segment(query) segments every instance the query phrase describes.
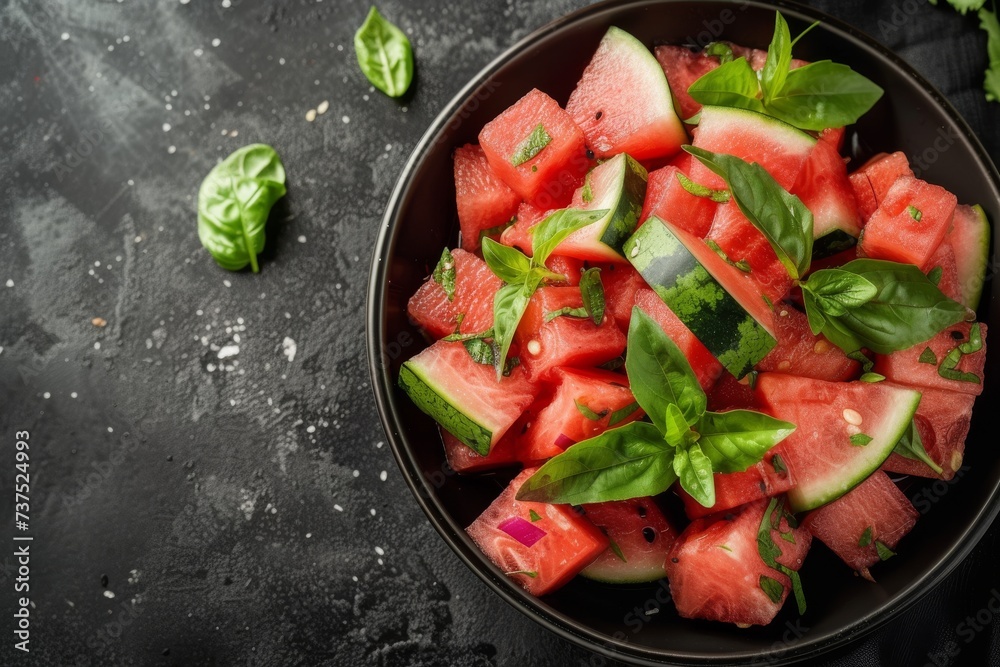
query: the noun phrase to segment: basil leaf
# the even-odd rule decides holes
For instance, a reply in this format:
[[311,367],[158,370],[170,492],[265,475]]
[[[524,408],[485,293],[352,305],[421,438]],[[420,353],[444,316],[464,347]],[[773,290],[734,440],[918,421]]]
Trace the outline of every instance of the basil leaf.
[[765,575],[760,575],[759,580],[760,587],[774,604],[780,603],[784,594],[784,585],[775,579],[772,578]]
[[675,403],[671,403],[666,406],[665,418],[664,422],[665,428],[662,432],[663,436],[667,443],[674,447],[685,448],[696,442],[697,436],[692,430],[679,407]]
[[883,89],[845,65],[826,60],[812,63],[788,72],[781,90],[767,101],[767,112],[775,117],[801,129],[816,131],[853,124],[872,108],[884,93]]
[[476,364],[495,366],[496,360],[494,347],[479,338],[474,338],[461,341],[463,345]]
[[484,238],[496,236],[500,235],[503,231],[517,223],[517,216],[515,215],[508,221],[487,229],[483,229],[479,231],[478,239],[481,245]]
[[867,356],[862,351],[858,350],[846,354],[847,357],[861,364],[863,373],[870,373],[874,367],[874,361]]
[[885,380],[887,378],[885,376],[880,374],[871,372],[866,372],[868,373],[863,373],[859,380],[863,382],[870,383],[875,383],[880,382]]
[[928,278],[935,286],[939,286],[941,279],[943,275],[943,268],[940,266],[936,266],[927,273]]
[[684,146],[684,150],[692,154],[707,167],[726,181],[733,197],[741,211],[760,232],[765,236],[792,278],[799,279],[808,271],[811,262],[813,239],[813,216],[810,210],[795,196],[784,190],[764,168],[756,163],[750,164],[739,158],[731,155],[714,153],[692,146]]
[[688,89],[689,95],[700,104],[747,109],[764,113],[764,108],[759,98],[760,92],[760,84],[756,74],[744,57],[742,57],[724,64],[706,73],[690,85]]
[[284,168],[275,150],[265,144],[252,144],[237,150],[212,169],[201,184],[198,196],[198,233],[200,241],[222,268],[237,272],[249,265],[255,274],[259,271],[257,259],[265,244],[265,226],[272,205],[286,193]]
[[665,415],[669,404],[674,404],[679,407],[687,424],[694,424],[706,408],[707,398],[684,355],[658,324],[639,308],[633,307],[628,336],[628,354],[626,360],[626,369],[632,392],[640,406],[653,421],[660,433],[666,433]]
[[875,543],[879,559],[882,561],[885,561],[894,556],[897,555],[893,550],[886,545],[880,541],[876,541]]
[[938,475],[943,474],[943,469],[930,457],[925,448],[915,421],[911,421],[907,429],[895,446],[893,452],[905,458],[922,461]]
[[942,377],[949,380],[980,384],[980,379],[976,374],[969,372],[964,372],[957,370],[957,365],[961,362],[962,354],[960,348],[955,348],[949,351],[938,367],[938,374]]
[[398,97],[404,94],[412,81],[413,71],[413,57],[411,44],[406,35],[396,26],[384,18],[373,5],[363,24],[354,35],[354,46],[360,68],[370,82],[377,88],[391,97]]
[[1000,23],[995,12],[983,8],[978,11],[978,17],[980,21],[980,28],[987,33],[987,51],[989,64],[983,84],[987,101],[1000,101]]
[[615,555],[623,562],[628,562],[625,556],[617,542],[609,536],[610,548]]
[[962,355],[967,355],[972,354],[981,350],[983,346],[981,331],[981,325],[977,322],[970,328],[969,339],[968,341],[959,345],[958,348]]
[[786,21],[780,12],[776,12],[774,33],[768,49],[765,64],[760,73],[760,88],[762,92],[765,106],[769,104],[779,91],[783,88],[790,69],[792,52],[790,31]]
[[866,434],[862,433],[858,433],[853,435],[849,438],[851,445],[861,447],[867,446],[873,439],[872,437]]
[[511,157],[511,164],[516,167],[521,165],[535,157],[539,153],[552,141],[552,137],[548,133],[540,122],[532,131],[530,135],[515,149],[515,153]]
[[802,291],[808,291],[813,295],[816,305],[825,313],[836,316],[845,315],[848,309],[858,307],[870,301],[878,293],[875,285],[862,276],[838,269],[822,269],[811,274],[806,282],[801,283]]
[[919,222],[922,218],[922,212],[914,206],[910,205],[907,210],[909,214],[914,221]]
[[524,575],[534,579],[538,576],[538,571],[522,570],[513,571],[505,572],[503,573],[508,576],[517,575]]
[[712,464],[696,442],[686,449],[677,449],[673,461],[673,468],[680,482],[682,488],[703,506],[709,508],[715,505],[716,500]]
[[585,270],[581,276],[579,285],[585,309],[590,315],[595,325],[600,325],[603,320],[606,307],[605,294],[599,268],[594,267]]
[[782,458],[779,454],[775,453],[772,459],[772,466],[775,472],[779,474],[787,473],[787,468]]
[[485,261],[493,273],[503,281],[510,284],[520,284],[524,282],[526,277],[532,268],[531,259],[516,249],[507,246],[485,237],[482,244],[482,252]]
[[759,462],[772,447],[790,435],[797,427],[793,424],[779,420],[762,413],[746,410],[733,410],[725,413],[705,412],[694,428],[700,436],[698,442],[702,450],[711,462],[713,469],[717,472],[728,473],[742,471]]
[[574,232],[605,217],[608,213],[608,209],[596,210],[570,209],[562,209],[551,214],[542,221],[529,229],[532,234],[533,258],[536,264],[543,265],[554,250],[568,236]]
[[683,189],[694,196],[709,199],[717,203],[726,203],[731,199],[731,193],[727,190],[723,189],[719,190],[710,188],[706,186],[696,183],[690,179],[682,171],[677,171],[676,177]]
[[609,427],[613,427],[640,409],[638,402],[633,402],[628,405],[616,411],[612,412],[608,424]]
[[544,322],[549,322],[561,316],[569,316],[581,318],[587,318],[588,314],[585,308],[579,308],[565,307],[558,310],[547,313],[544,318]]
[[541,520],[543,518],[533,509],[529,509],[529,518],[531,522],[536,522]]
[[[963,15],[965,15],[968,11],[981,9],[985,4],[985,0],[948,0],[948,3]],[[937,4],[937,0],[931,0],[930,4],[935,5]]]
[[931,365],[937,365],[938,361],[936,355],[930,347],[925,347],[925,348],[920,355],[917,362]]
[[[878,354],[886,354],[905,349],[931,338],[944,329],[965,319],[969,311],[963,305],[948,298],[915,266],[882,260],[857,259],[839,268],[863,277],[876,286],[877,295],[862,305],[848,308],[843,316],[820,313],[824,321],[822,332],[834,344],[849,353],[864,347]],[[804,299],[808,314],[818,307],[815,300]]]
[[453,301],[455,296],[456,278],[456,268],[455,261],[449,249],[445,247],[439,260],[432,274],[432,279],[436,282],[441,285],[445,292],[449,301]]
[[494,341],[498,347],[499,351],[496,363],[497,381],[501,380],[510,346],[515,332],[533,293],[538,284],[530,285],[505,285],[499,289],[494,298]]
[[703,54],[707,56],[715,56],[719,58],[721,64],[725,64],[732,61],[734,56],[732,48],[727,42],[712,42],[703,49]]
[[704,239],[705,244],[724,260],[728,264],[746,273],[750,273],[752,269],[747,260],[743,259],[736,262],[732,261],[724,250],[713,239]]
[[672,467],[675,449],[666,444],[654,425],[643,422],[633,422],[570,447],[544,464],[521,487],[516,496],[516,500],[569,504],[595,503],[656,495],[668,489],[677,479]]
[[862,535],[859,539],[858,544],[859,547],[864,548],[870,545],[872,541],[872,534],[873,530],[872,526],[867,526]]
[[608,410],[603,410],[599,413],[594,411],[578,400],[575,400],[574,402],[578,411],[587,419],[593,421],[599,421],[608,415]]

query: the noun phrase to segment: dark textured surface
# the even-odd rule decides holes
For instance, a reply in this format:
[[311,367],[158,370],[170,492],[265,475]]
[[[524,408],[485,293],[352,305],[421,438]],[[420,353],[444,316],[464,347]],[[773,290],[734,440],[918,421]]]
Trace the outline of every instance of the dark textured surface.
[[[414,92],[400,104],[372,91],[357,69],[350,41],[368,3],[339,1],[126,2],[0,2],[0,411],[0,513],[12,515],[14,430],[31,432],[31,655],[13,650],[14,556],[0,556],[1,664],[607,665],[551,635],[500,601],[445,548],[407,492],[382,436],[368,388],[362,316],[370,252],[381,211],[406,157],[436,112],[481,66],[529,31],[586,2],[428,3],[384,2],[381,9],[410,33],[419,58]],[[995,527],[943,586],[830,665],[994,665],[1000,663],[1000,628],[988,606],[1000,583],[996,565],[1000,531]],[[987,56],[975,19],[914,1],[893,3],[813,2],[893,47],[944,92],[976,130],[993,156],[1000,147],[1000,106],[985,104],[979,85]],[[289,172],[289,196],[275,209],[260,275],[218,270],[197,242],[192,208],[199,183],[217,159],[253,140],[275,145]],[[326,99],[330,109],[310,124],[304,114]],[[5,542],[16,532],[11,519],[4,519]]]

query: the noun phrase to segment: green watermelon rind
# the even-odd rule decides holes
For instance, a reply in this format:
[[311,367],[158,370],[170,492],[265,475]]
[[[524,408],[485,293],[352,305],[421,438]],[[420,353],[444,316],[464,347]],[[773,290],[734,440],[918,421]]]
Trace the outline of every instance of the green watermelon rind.
[[864,481],[880,467],[890,455],[910,424],[921,399],[921,392],[894,386],[892,390],[895,394],[894,409],[884,411],[882,421],[874,429],[870,418],[865,420],[864,433],[873,439],[867,445],[858,448],[859,456],[852,461],[839,467],[823,478],[822,483],[812,485],[808,492],[804,492],[801,483],[787,492],[790,507],[796,513],[815,509],[838,499]]
[[411,360],[403,363],[399,371],[398,384],[418,408],[431,417],[446,430],[482,456],[488,455],[493,441],[493,431],[475,419],[474,415],[465,414],[460,406],[462,402],[458,400],[424,373],[419,365]]
[[[607,161],[600,167],[616,170],[614,176],[609,181],[614,185],[603,192],[595,193],[594,199],[586,207],[592,210],[608,209],[606,216],[568,237],[569,245],[577,247],[586,246],[595,254],[605,256],[608,261],[621,262],[625,260],[622,253],[624,243],[634,231],[643,207],[648,177],[647,170],[637,161],[627,154],[622,153]],[[565,248],[555,250],[558,255]]]
[[953,243],[963,305],[974,310],[978,307],[982,294],[990,258],[991,242],[991,231],[988,219],[984,209],[979,205],[975,205],[970,208],[975,212],[979,229],[978,239],[974,238],[972,244],[964,244],[960,247]]
[[769,323],[759,322],[694,255],[660,218],[653,216],[625,243],[624,251],[627,258],[655,292],[728,371],[738,378],[743,377],[775,347],[777,342]]
[[651,564],[647,567],[639,567],[627,562],[618,561],[617,564],[608,563],[604,564],[593,563],[579,573],[582,577],[598,582],[612,584],[625,584],[648,583],[660,580],[665,577],[665,573],[663,563],[656,565]]

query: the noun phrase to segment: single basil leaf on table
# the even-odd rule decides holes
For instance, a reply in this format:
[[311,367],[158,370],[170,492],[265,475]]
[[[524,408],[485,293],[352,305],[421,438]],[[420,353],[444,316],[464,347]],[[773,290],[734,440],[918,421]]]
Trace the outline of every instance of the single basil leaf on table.
[[453,301],[455,296],[456,282],[456,268],[455,261],[449,249],[445,247],[439,260],[432,274],[432,279],[442,286],[449,301]]
[[746,109],[764,113],[764,107],[759,98],[760,92],[760,84],[756,74],[744,57],[740,57],[708,72],[692,83],[688,89],[689,96],[701,104]]
[[548,216],[529,230],[532,235],[533,260],[536,265],[543,266],[550,255],[562,241],[574,232],[601,219],[608,213],[608,209],[594,210],[574,209],[570,208],[557,211]]
[[354,38],[355,50],[360,69],[374,86],[391,97],[398,97],[404,94],[412,81],[414,64],[411,44],[406,35],[396,26],[384,18],[373,5],[363,24],[356,32]]
[[853,124],[872,108],[884,93],[883,89],[845,65],[826,60],[812,63],[790,71],[780,92],[766,103],[768,113],[800,129],[816,131]]
[[790,435],[796,428],[795,424],[776,419],[766,414],[747,410],[733,410],[725,413],[705,412],[694,429],[700,434],[698,443],[711,464],[714,471],[724,473],[740,472],[759,462],[770,449]]
[[694,424],[707,407],[707,398],[684,355],[653,319],[638,307],[633,307],[628,336],[628,353],[626,359],[626,370],[632,392],[636,400],[653,422],[660,433],[666,433],[665,416],[670,403],[679,407],[688,425]]
[[875,297],[878,291],[875,285],[862,276],[851,272],[838,269],[822,269],[811,274],[806,282],[801,283],[802,290],[810,292],[814,298],[817,306],[825,313],[836,316],[845,315],[848,309],[863,305]]
[[709,508],[715,505],[716,500],[712,465],[697,442],[684,449],[677,448],[673,461],[673,469],[679,480],[682,488],[698,502],[703,506]]
[[895,446],[893,452],[905,458],[922,461],[932,470],[939,475],[943,473],[943,469],[930,457],[925,448],[915,421],[911,421],[905,432]]
[[273,204],[285,194],[285,170],[275,150],[265,144],[253,144],[237,150],[212,169],[202,183],[198,194],[198,233],[200,241],[221,267],[235,272],[249,265],[255,273],[259,271],[257,259],[265,244],[265,225]]
[[987,52],[989,60],[989,66],[985,73],[984,86],[987,101],[1000,101],[1000,23],[995,12],[982,8],[977,12],[980,20],[980,28],[987,33]]
[[593,438],[573,445],[547,462],[525,481],[517,493],[516,500],[568,504],[595,503],[656,495],[667,490],[677,479],[672,466],[675,449],[667,444],[654,426],[644,422],[632,422],[624,426],[607,431]]
[[813,241],[813,215],[800,199],[783,189],[763,167],[756,163],[751,164],[733,155],[714,153],[689,145],[682,147],[712,171],[723,178],[742,213],[765,236],[778,257],[793,279],[800,279],[808,270],[811,262]]
[[599,268],[593,267],[584,271],[581,276],[579,285],[585,309],[590,315],[594,324],[599,326],[603,320],[606,307],[605,294]]
[[771,42],[768,49],[765,64],[760,73],[760,86],[766,107],[782,88],[789,73],[792,54],[792,44],[788,24],[780,12],[775,12],[775,27]]

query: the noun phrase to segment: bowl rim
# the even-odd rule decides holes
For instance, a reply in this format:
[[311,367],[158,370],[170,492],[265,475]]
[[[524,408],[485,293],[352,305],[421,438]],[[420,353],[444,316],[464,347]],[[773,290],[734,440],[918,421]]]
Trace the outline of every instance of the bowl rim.
[[[492,569],[483,567],[482,553],[471,549],[463,530],[455,531],[449,514],[433,499],[434,492],[408,450],[391,399],[396,384],[381,359],[382,335],[385,323],[384,299],[388,282],[385,254],[399,222],[398,213],[415,170],[471,95],[521,51],[551,35],[593,15],[633,7],[674,4],[691,0],[604,0],[564,15],[533,31],[503,51],[473,76],[438,113],[414,148],[401,171],[386,206],[372,254],[366,303],[366,344],[370,379],[380,421],[397,463],[412,494],[431,524],[461,561],[506,602],[563,639],[605,657],[649,666],[662,665],[667,659],[693,665],[720,664],[724,661],[745,660],[767,656],[769,665],[792,664],[840,649],[882,626],[918,602],[957,568],[982,538],[1000,512],[1000,479],[995,480],[986,502],[978,509],[968,528],[924,575],[912,580],[894,596],[873,607],[840,632],[809,641],[808,637],[777,654],[757,651],[711,655],[649,648],[618,640],[586,628],[523,591],[507,578],[497,577]],[[800,18],[822,21],[822,27],[887,60],[902,75],[928,94],[953,122],[972,149],[993,188],[993,197],[1000,203],[1000,173],[969,124],[940,91],[906,61],[866,33],[818,9],[788,0],[715,0],[719,3],[796,14]]]

